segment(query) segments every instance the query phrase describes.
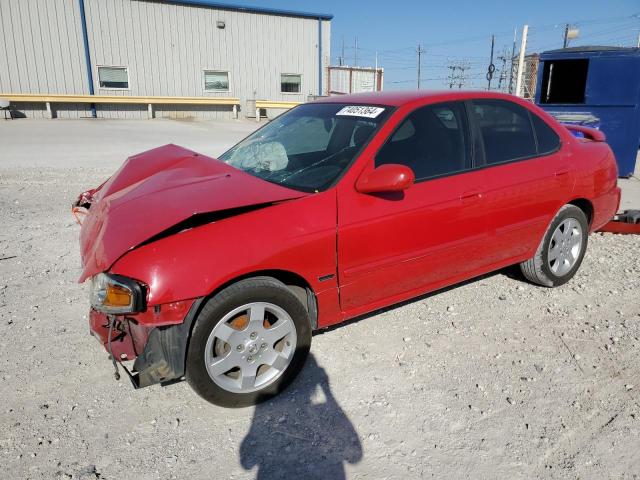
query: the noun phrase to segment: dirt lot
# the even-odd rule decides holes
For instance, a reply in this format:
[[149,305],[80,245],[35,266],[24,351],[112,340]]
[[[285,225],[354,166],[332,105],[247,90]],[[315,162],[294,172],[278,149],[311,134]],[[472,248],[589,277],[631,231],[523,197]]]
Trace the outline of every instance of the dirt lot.
[[552,291],[526,284],[511,270],[499,272],[314,336],[311,360],[296,383],[281,398],[254,409],[226,410],[205,403],[183,383],[134,391],[126,379],[116,382],[106,354],[88,334],[86,289],[75,282],[79,275],[78,232],[68,209],[75,194],[104,180],[129,154],[172,141],[214,155],[254,128],[254,124],[162,121],[20,121],[0,123],[0,458],[1,478],[200,479],[281,478],[373,479],[440,478],[639,478],[640,466],[640,237],[593,234],[582,269],[571,283]]

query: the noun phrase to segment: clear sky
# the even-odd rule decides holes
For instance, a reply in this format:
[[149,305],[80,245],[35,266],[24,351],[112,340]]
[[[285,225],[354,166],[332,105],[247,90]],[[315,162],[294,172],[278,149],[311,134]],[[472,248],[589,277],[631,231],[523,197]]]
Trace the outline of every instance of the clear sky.
[[497,84],[501,61],[496,59],[506,51],[510,58],[514,27],[518,32],[518,49],[523,24],[529,24],[528,54],[562,47],[564,27],[565,23],[572,23],[580,30],[579,38],[571,42],[571,46],[598,45],[636,46],[640,29],[640,0],[537,0],[528,2],[495,0],[466,1],[368,0],[325,0],[321,2],[284,0],[229,0],[228,3],[333,14],[331,62],[337,64],[341,55],[343,36],[345,44],[345,64],[354,65],[357,39],[357,63],[361,66],[374,66],[377,51],[379,65],[385,68],[385,89],[404,89],[416,87],[417,71],[417,47],[420,43],[424,51],[421,76],[423,88],[448,88],[449,66],[461,64],[470,66],[466,71],[466,87],[485,88],[487,83],[485,76],[489,62],[491,33],[496,35],[494,64],[498,70],[494,77],[493,86]]

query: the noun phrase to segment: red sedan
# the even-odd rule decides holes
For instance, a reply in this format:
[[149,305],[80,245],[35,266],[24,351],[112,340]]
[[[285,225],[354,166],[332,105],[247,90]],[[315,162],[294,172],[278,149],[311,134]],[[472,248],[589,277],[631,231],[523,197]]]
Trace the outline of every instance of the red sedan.
[[312,332],[363,314],[513,264],[520,264],[525,279],[550,288],[573,278],[586,252],[588,234],[606,223],[617,211],[620,198],[615,158],[600,132],[577,126],[586,138],[577,138],[536,106],[511,96],[481,92],[431,93],[410,92],[331,97],[292,109],[248,137],[216,160],[171,144],[132,157],[104,184],[79,196],[75,209],[87,210],[80,237],[83,271],[80,281],[91,280],[90,329],[117,362],[136,360],[127,372],[137,387],[185,378],[204,399],[223,406],[245,406],[267,399],[284,389],[302,369],[310,347]]

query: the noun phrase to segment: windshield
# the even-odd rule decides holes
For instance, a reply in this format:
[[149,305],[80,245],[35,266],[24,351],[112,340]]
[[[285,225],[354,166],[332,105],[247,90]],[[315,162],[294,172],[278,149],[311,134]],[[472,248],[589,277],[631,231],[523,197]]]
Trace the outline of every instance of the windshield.
[[223,154],[220,159],[230,165],[267,181],[299,190],[311,192],[327,189],[348,168],[352,161],[388,115],[391,109],[387,107],[340,104],[326,104],[319,103],[302,105],[278,117]]

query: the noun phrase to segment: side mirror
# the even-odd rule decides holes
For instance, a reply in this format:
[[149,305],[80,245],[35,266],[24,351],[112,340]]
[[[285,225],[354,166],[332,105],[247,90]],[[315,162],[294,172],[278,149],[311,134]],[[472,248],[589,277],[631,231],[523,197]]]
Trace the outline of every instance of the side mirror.
[[409,167],[397,164],[385,164],[374,169],[373,171],[363,175],[357,180],[355,188],[358,192],[367,194],[374,193],[399,192],[408,189],[415,181],[415,174]]

